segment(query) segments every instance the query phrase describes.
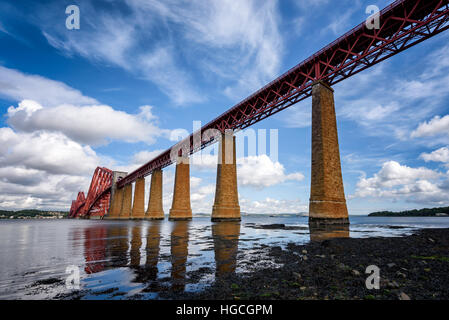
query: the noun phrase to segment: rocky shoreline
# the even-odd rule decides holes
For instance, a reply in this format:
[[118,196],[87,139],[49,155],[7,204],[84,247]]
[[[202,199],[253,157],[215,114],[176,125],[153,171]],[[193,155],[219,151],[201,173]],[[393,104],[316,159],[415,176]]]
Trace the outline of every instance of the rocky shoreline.
[[[418,299],[445,300],[449,299],[449,229],[423,229],[410,236],[386,238],[381,237],[361,239],[351,238],[337,238],[314,242],[304,245],[288,244],[285,250],[276,246],[265,246],[269,256],[277,264],[276,268],[265,268],[246,274],[233,273],[217,279],[213,285],[202,292],[192,293],[177,293],[165,292],[161,294],[161,298],[176,299],[196,299],[205,300],[216,299],[235,300],[258,299],[303,300],[342,299],[346,300],[373,299],[403,300]],[[370,274],[364,273],[369,265],[376,265],[380,270],[380,289],[366,289],[365,281]]]

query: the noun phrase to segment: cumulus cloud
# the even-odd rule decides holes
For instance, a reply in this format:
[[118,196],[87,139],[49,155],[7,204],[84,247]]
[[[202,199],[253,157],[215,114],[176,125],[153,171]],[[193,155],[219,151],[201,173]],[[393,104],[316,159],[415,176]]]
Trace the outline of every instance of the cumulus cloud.
[[240,203],[241,211],[246,213],[267,214],[293,213],[299,213],[308,211],[308,204],[303,203],[300,199],[287,200],[283,199],[281,200],[268,197],[262,200],[252,200],[244,198],[240,199]]
[[4,182],[9,183],[27,186],[30,185],[37,185],[46,178],[44,172],[34,169],[29,169],[21,167],[8,166],[0,168],[0,180]]
[[438,172],[424,167],[414,168],[402,165],[395,161],[389,161],[384,163],[380,171],[376,173],[370,178],[362,176],[357,184],[356,193],[349,198],[364,197],[370,197],[392,199],[401,199],[414,203],[438,205],[443,205],[448,203],[449,195],[449,189],[444,187],[449,181],[449,175],[444,173]]
[[84,146],[70,139],[61,133],[38,131],[31,133],[16,132],[9,128],[0,128],[0,208],[9,209],[32,208],[58,209],[65,210],[70,206],[71,200],[79,190],[87,190],[91,176],[95,168],[102,163],[102,159],[88,146]]
[[95,99],[85,96],[78,90],[72,88],[61,82],[45,78],[38,75],[34,75],[26,74],[16,70],[0,66],[0,96],[12,100],[19,101],[27,99],[37,101],[47,106],[55,106],[66,103],[80,105],[95,104],[99,103]]
[[441,148],[436,150],[430,153],[422,153],[420,156],[423,160],[427,162],[431,161],[438,162],[449,163],[449,148],[447,147],[443,147]]
[[388,188],[400,185],[411,183],[419,179],[433,179],[438,178],[439,174],[429,169],[423,167],[419,168],[413,168],[406,166],[401,165],[395,161],[389,161],[384,163],[380,171],[371,178],[365,179],[367,178],[362,179],[358,184],[358,186],[369,189],[372,188],[386,187]]
[[287,181],[300,181],[304,179],[304,175],[298,172],[289,174],[286,174],[284,166],[278,162],[274,162],[266,155],[262,155],[258,156],[254,156],[238,159],[238,177],[239,181],[242,186],[250,186],[258,189],[271,186],[277,184]]
[[131,163],[138,165],[142,165],[146,163],[156,157],[160,154],[166,150],[159,149],[158,150],[150,151],[141,151],[133,155]]
[[37,184],[26,185],[10,183],[0,179],[0,208],[13,210],[29,208],[36,209],[45,209],[68,210],[72,201],[79,190],[87,190],[90,183],[90,177],[82,176],[58,175],[52,175],[43,173],[45,178]]
[[[191,197],[192,205],[194,209],[199,210],[198,205],[209,196],[215,194],[215,185],[213,184],[207,184],[209,185],[201,186],[202,187],[196,186],[196,187],[193,193],[192,191]],[[211,210],[212,206],[208,209]]]
[[152,112],[152,106],[141,106],[138,113],[130,114],[99,103],[94,99],[84,96],[78,91],[62,83],[38,76],[25,74],[15,70],[0,67],[0,95],[18,101],[18,105],[9,107],[5,116],[9,127],[0,127],[0,203],[0,207],[13,209],[26,208],[66,209],[79,190],[87,191],[94,169],[99,165],[130,172],[150,160],[163,150],[149,151],[142,151],[134,155],[126,166],[117,163],[114,159],[96,154],[91,146],[103,144],[114,141],[154,143],[156,138],[163,136],[168,137],[170,131],[157,128],[157,118]]
[[436,116],[429,121],[420,123],[417,129],[412,132],[411,135],[412,138],[431,136],[440,135],[449,135],[449,115],[443,116],[445,117]]
[[[262,154],[264,155],[237,158],[238,181],[240,185],[260,189],[272,186],[288,181],[302,181],[304,177],[303,173],[298,172],[287,174],[283,165],[277,161],[273,161],[268,155]],[[205,154],[198,153],[200,154],[195,161],[190,161],[198,170],[216,170],[217,166],[217,155]]]
[[16,133],[8,128],[0,128],[0,140],[6,141],[6,144],[10,146],[0,154],[0,166],[22,166],[26,168],[40,170],[50,173],[57,174],[83,174],[92,173],[96,166],[99,160],[94,151],[88,146],[83,146],[60,133],[52,133],[43,131],[39,131],[31,133]]
[[70,138],[81,143],[97,145],[101,144],[114,140],[119,140],[127,142],[137,142],[141,141],[150,144],[155,142],[155,138],[163,134],[168,134],[168,131],[159,129],[153,121],[156,117],[151,113],[152,106],[144,106],[140,107],[140,113],[132,115],[122,111],[115,110],[111,107],[106,105],[98,105],[80,106],[68,104],[64,104],[53,107],[44,107],[37,102],[32,100],[23,100],[15,107],[11,106],[6,114],[8,123],[15,129],[22,132],[32,132],[40,130],[44,130],[54,132],[61,132]]

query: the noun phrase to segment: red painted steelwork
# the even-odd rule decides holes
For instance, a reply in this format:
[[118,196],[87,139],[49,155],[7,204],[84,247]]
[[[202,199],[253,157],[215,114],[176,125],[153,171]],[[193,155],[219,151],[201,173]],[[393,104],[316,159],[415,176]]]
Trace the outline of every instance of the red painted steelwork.
[[70,218],[74,218],[78,216],[78,213],[80,210],[84,205],[86,200],[85,197],[84,192],[80,192],[82,191],[78,192],[77,199],[73,201],[72,202],[71,210],[70,211],[69,216]]
[[[241,130],[278,112],[310,96],[313,82],[321,80],[333,85],[445,30],[449,28],[449,9],[448,0],[398,0],[380,11],[380,29],[367,29],[365,21],[262,88],[252,95],[201,128],[202,133],[209,129],[217,129],[223,133],[226,129]],[[216,141],[215,137],[204,139],[198,145],[193,145],[193,136],[200,133],[196,132],[125,177],[118,184],[119,188],[149,174],[153,171],[167,166],[172,163],[170,153],[181,145],[190,142],[189,153],[193,153]]]
[[113,172],[107,168],[97,167],[94,173],[86,199],[83,192],[79,192],[77,199],[74,203],[72,200],[72,205],[69,217],[74,218],[78,217],[79,218],[102,217],[108,212],[110,203],[111,189],[113,176]]

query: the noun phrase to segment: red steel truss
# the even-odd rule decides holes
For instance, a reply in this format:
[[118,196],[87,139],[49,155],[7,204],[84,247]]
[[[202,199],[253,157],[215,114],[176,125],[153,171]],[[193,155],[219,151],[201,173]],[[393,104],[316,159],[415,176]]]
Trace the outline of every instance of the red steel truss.
[[250,126],[310,96],[313,83],[321,80],[333,85],[423,41],[449,28],[449,0],[398,0],[380,11],[380,29],[368,29],[364,22],[354,28],[307,59],[291,69],[218,117],[204,126],[198,131],[131,173],[118,182],[118,188],[123,186],[149,174],[153,171],[167,166],[173,163],[169,154],[181,145],[186,145],[190,142],[188,153],[191,154],[216,141],[215,137],[203,137],[199,144],[194,145],[193,140],[194,135],[199,135],[209,129],[217,129],[223,133],[226,129],[240,130]]
[[73,201],[72,202],[71,208],[69,213],[69,217],[72,218],[73,218],[77,217],[78,213],[80,210],[84,205],[86,200],[84,192],[80,192],[82,191],[78,192],[77,199]]
[[86,218],[95,216],[102,217],[108,212],[110,203],[111,189],[113,177],[113,172],[107,168],[97,167],[92,178],[89,190],[86,199],[83,192],[79,192],[77,199],[78,200],[72,201],[72,206],[70,212],[69,217],[73,218],[77,217]]

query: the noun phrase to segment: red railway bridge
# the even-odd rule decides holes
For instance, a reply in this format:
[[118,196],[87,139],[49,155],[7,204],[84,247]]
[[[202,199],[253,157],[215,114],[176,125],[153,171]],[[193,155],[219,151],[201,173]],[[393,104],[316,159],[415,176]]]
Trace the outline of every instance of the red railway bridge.
[[[69,217],[125,219],[163,219],[162,198],[162,169],[176,162],[175,188],[169,219],[190,219],[192,215],[190,204],[189,163],[188,156],[215,142],[220,141],[215,200],[212,210],[212,220],[240,219],[237,188],[237,174],[235,160],[235,139],[232,132],[246,128],[312,95],[312,166],[309,223],[330,223],[345,224],[349,222],[342,180],[333,92],[331,86],[448,29],[449,25],[449,0],[397,0],[379,13],[380,28],[372,28],[363,22],[219,116],[188,137],[129,174],[98,167],[95,171],[87,196],[82,191],[72,203]],[[151,174],[151,184],[148,210],[144,213],[144,178]],[[134,199],[132,199],[132,183],[135,183]]]

